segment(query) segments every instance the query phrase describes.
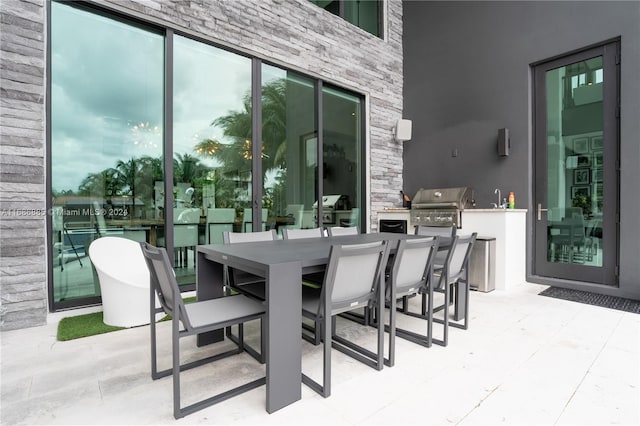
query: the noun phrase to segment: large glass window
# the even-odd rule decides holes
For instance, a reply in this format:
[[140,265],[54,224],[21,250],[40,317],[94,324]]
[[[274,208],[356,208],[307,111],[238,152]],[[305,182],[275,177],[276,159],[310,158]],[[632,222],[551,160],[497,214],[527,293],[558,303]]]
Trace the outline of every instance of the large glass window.
[[151,31],[58,3],[51,3],[51,153],[52,237],[50,241],[53,255],[53,305],[59,307],[97,299],[100,291],[95,271],[88,257],[88,246],[95,238],[106,235],[116,235],[156,244],[164,222],[154,183],[163,180],[163,86],[164,40],[162,36]]

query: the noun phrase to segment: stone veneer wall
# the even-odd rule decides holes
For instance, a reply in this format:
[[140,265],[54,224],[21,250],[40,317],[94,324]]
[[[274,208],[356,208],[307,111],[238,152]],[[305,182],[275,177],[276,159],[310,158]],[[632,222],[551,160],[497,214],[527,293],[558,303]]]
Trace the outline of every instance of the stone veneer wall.
[[45,196],[45,27],[45,9],[43,0],[21,1],[8,0],[0,3],[0,329],[5,330],[45,324],[47,314]]
[[[384,0],[385,39],[378,38],[317,7],[306,0],[234,0],[212,1],[136,0],[102,0],[98,4],[207,39],[368,95],[369,181],[369,206],[371,228],[377,228],[376,211],[400,203],[399,191],[402,187],[402,144],[394,141],[392,128],[402,115],[403,96],[402,1]],[[46,11],[42,0],[3,0],[0,12],[2,23],[0,52],[2,61],[1,74],[1,177],[0,208],[4,210],[15,208],[45,209],[45,148],[44,123]],[[45,221],[43,215],[26,217],[3,217],[0,225],[2,244],[0,253],[1,284],[0,321],[3,331],[46,323],[47,307]]]

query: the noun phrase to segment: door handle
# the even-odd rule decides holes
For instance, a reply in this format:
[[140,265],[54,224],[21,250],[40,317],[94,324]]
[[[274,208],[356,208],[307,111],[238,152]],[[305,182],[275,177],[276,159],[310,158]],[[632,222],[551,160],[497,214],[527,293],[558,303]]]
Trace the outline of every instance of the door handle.
[[537,220],[540,221],[541,219],[541,214],[543,211],[546,212],[548,211],[548,209],[544,209],[542,208],[540,203],[538,203],[537,208]]

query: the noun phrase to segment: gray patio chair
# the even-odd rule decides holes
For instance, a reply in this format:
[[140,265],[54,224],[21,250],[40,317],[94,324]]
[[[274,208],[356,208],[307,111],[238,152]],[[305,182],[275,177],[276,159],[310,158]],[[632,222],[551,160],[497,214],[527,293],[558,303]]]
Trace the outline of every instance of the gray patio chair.
[[301,229],[287,228],[283,228],[282,233],[284,240],[294,239],[311,238],[317,238],[323,237],[323,232],[322,228],[318,227],[319,228]]
[[[266,298],[266,291],[264,278],[247,272],[225,267],[224,272],[227,290],[227,294],[234,292],[239,292],[262,303]],[[248,232],[235,232],[223,231],[223,240],[224,244],[230,244],[256,242],[263,241],[272,241],[277,239],[277,232],[273,229],[268,231]],[[263,351],[264,345],[261,340],[261,347],[259,351],[247,344],[244,345],[244,350],[246,351],[261,363],[265,363],[265,357]],[[242,331],[239,326],[238,336],[233,335],[231,327],[226,327],[226,336],[237,344],[241,344],[242,336]]]
[[[324,232],[322,228],[318,227],[318,228],[303,229],[283,228],[283,240],[313,238],[320,238],[324,237]],[[317,288],[321,287],[324,276],[324,272],[320,272],[316,273],[303,275],[303,283]]]
[[330,237],[344,235],[355,235],[359,233],[358,227],[357,226],[353,226],[345,227],[335,226],[337,227],[329,227],[328,230],[328,234]]
[[[266,297],[264,279],[253,274],[232,269],[226,269],[227,283],[232,289],[259,300],[264,301]],[[277,239],[277,234],[273,228],[272,230],[255,232],[235,232],[223,231],[223,240],[224,244],[229,244],[253,242],[264,241],[272,241]]]
[[[427,320],[427,335],[396,328],[396,336],[424,346],[429,347],[434,343],[444,346],[448,345],[448,325],[459,328],[468,328],[469,296],[468,262],[472,248],[476,238],[476,232],[469,236],[455,237],[444,263],[444,267],[436,271],[432,265],[432,273],[424,288],[419,290],[422,295],[422,311],[418,313],[410,311],[406,305],[399,311],[403,314]],[[451,289],[456,286],[456,311],[462,307],[465,311],[463,325],[449,320],[449,309],[450,303],[445,303],[446,299],[450,301]],[[437,339],[433,337],[433,323],[443,324],[443,339]],[[443,303],[437,307],[433,307],[434,292],[444,293]],[[443,319],[435,318],[433,314],[439,311],[444,311]]]
[[[456,226],[445,226],[441,227],[435,226],[428,226],[420,225],[415,227],[415,235],[428,236],[439,236],[441,246],[445,246],[449,246],[456,234],[457,230]],[[433,263],[435,269],[440,269],[443,265],[449,250],[442,250],[442,247],[441,250],[437,253]]]
[[236,349],[180,365],[180,342],[181,338],[219,329],[236,324],[242,327],[244,322],[256,319],[261,319],[261,340],[264,335],[264,323],[265,309],[259,302],[242,295],[229,296],[186,304],[182,300],[174,272],[165,249],[153,247],[144,241],[141,245],[151,278],[151,301],[154,301],[154,292],[160,300],[161,308],[157,309],[151,304],[151,318],[157,311],[163,311],[172,317],[172,367],[161,371],[157,367],[156,321],[151,321],[151,374],[153,380],[172,375],[173,379],[173,401],[174,417],[177,419],[255,388],[266,383],[266,378],[262,377],[229,390],[184,407],[181,406],[180,372],[189,369],[239,353],[243,351],[242,339]]
[[380,287],[381,275],[388,256],[388,243],[383,241],[373,243],[346,245],[334,245],[331,249],[324,282],[320,290],[303,287],[302,314],[319,323],[323,334],[323,364],[322,385],[303,372],[301,381],[324,397],[331,396],[331,351],[332,347],[377,370],[382,370],[384,363],[384,326],[377,325],[377,352],[374,353],[335,334],[335,315],[383,301]]
[[[478,233],[474,233],[468,236],[456,236],[452,244],[442,269],[438,270],[434,269],[433,276],[427,290],[427,294],[423,294],[423,311],[426,310],[429,324],[438,323],[443,324],[443,340],[433,338],[431,326],[429,327],[428,344],[432,342],[444,346],[448,345],[448,326],[464,329],[468,329],[469,305],[469,294],[470,290],[468,261]],[[462,324],[450,321],[449,316],[450,297],[452,290],[455,291],[455,310],[464,309],[464,319]],[[443,305],[433,307],[433,291],[444,293]],[[443,310],[444,314],[442,319],[433,317],[433,313]]]
[[[386,365],[393,366],[395,362],[395,340],[396,334],[408,335],[420,338],[418,334],[405,329],[396,328],[396,318],[398,311],[402,312],[406,310],[396,310],[396,301],[401,298],[405,298],[427,291],[428,281],[432,275],[432,263],[438,248],[439,236],[407,240],[399,241],[389,278],[387,282],[385,294],[385,302],[391,309],[389,325],[384,327],[389,333],[389,357],[385,361]],[[384,318],[381,310],[377,317]]]
[[[325,236],[322,228],[318,227],[319,228],[301,229],[283,228],[283,240],[311,238],[321,238]],[[313,335],[310,336],[303,332],[302,337],[315,345],[319,345],[321,341],[318,324],[315,321],[313,326],[303,322],[302,325],[303,329],[308,331]],[[324,279],[324,272],[315,272],[317,273],[303,275],[302,284],[317,289],[321,287]]]

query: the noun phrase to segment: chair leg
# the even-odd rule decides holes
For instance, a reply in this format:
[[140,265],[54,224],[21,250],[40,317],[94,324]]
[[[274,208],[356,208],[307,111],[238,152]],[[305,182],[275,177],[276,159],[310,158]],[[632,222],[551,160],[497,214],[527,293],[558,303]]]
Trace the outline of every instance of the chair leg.
[[266,347],[267,347],[266,343],[267,325],[265,319],[266,318],[261,318],[260,321],[261,334],[260,341],[261,364],[267,363],[266,362]]
[[[153,380],[160,378],[158,374],[157,363],[157,335],[156,324],[153,319],[150,323],[150,335],[151,357],[151,376]],[[150,316],[153,318],[153,314]]]
[[[390,305],[389,334],[389,355],[387,360],[384,361],[387,366],[394,366],[395,362],[395,348],[396,326],[396,303],[395,297],[391,297]],[[383,313],[380,311],[378,325],[380,322],[384,322]]]
[[174,417],[177,419],[183,416],[180,407],[180,361],[179,338],[179,322],[176,318],[172,318],[172,366],[173,388],[173,395]]
[[[427,347],[431,347],[433,342],[433,285],[429,283],[428,292],[428,300],[427,313],[426,311],[427,317]],[[424,308],[424,303],[423,306]]]
[[443,346],[447,346],[448,342],[448,337],[449,315],[449,304],[450,290],[450,286],[445,284],[445,296],[444,310],[443,333]]
[[[265,353],[262,349],[265,347],[264,340],[264,334],[261,334],[260,351],[258,351],[249,345],[244,343],[244,331],[243,324],[238,324],[238,336],[234,335],[231,327],[226,327],[225,331],[226,337],[237,345],[240,349],[245,351],[251,356],[263,365],[266,362]],[[262,321],[261,324],[261,330],[264,331],[262,328]]]
[[[315,327],[315,334],[318,340],[323,340],[323,360],[322,383],[319,383],[306,374],[302,373],[301,382],[325,398],[329,397],[331,394],[331,361],[332,339],[335,329],[335,317],[332,317],[328,326],[325,320],[320,320],[316,318],[314,321]],[[325,312],[325,319],[328,312]]]
[[[331,394],[331,364],[332,336],[335,332],[335,317],[331,316],[329,312],[326,310],[323,330],[324,332],[323,359],[323,397],[328,398]],[[329,325],[326,321],[327,316],[331,318]]]
[[[468,279],[467,280],[458,282],[455,286],[458,286],[458,293],[460,290],[459,286],[464,285],[464,291],[463,289],[465,295],[462,308],[464,309],[464,316],[461,323],[455,322],[451,322],[449,325],[453,327],[466,330],[468,329],[469,319],[469,305],[470,287]],[[456,306],[454,316],[454,318],[457,322],[458,318],[458,312],[460,308],[458,298],[456,298]]]

